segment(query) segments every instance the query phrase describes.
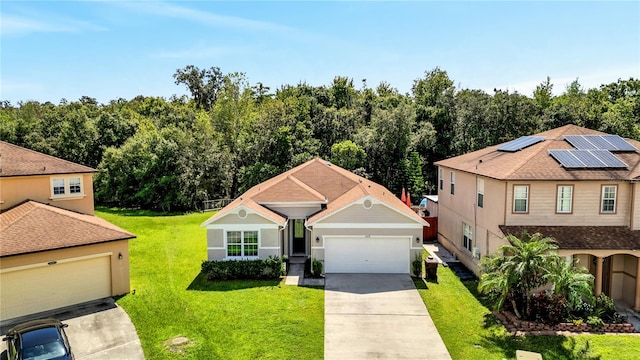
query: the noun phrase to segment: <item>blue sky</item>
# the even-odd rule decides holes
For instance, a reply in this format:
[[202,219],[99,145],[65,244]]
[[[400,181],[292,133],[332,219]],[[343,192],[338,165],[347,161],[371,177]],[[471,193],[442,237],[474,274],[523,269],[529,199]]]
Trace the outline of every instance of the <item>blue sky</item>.
[[363,78],[373,88],[383,80],[403,93],[410,92],[413,82],[435,67],[445,70],[459,88],[481,89],[491,93],[495,87],[530,95],[537,84],[550,77],[556,94],[563,92],[568,83],[578,78],[583,87],[589,88],[631,77],[640,78],[640,2],[523,2],[519,1],[483,2],[300,2],[296,1],[274,2],[175,1],[170,2],[120,1],[19,1],[3,0],[0,4],[1,28],[0,99],[13,102],[30,100],[58,102],[63,98],[74,101],[85,95],[104,103],[121,97],[129,100],[138,95],[168,97],[187,93],[185,88],[174,84],[172,76],[176,70],[190,64],[203,68],[218,66],[224,73],[243,72],[252,86],[260,81],[274,91],[282,85],[303,82],[316,86],[330,85],[335,76],[348,76],[359,88]]

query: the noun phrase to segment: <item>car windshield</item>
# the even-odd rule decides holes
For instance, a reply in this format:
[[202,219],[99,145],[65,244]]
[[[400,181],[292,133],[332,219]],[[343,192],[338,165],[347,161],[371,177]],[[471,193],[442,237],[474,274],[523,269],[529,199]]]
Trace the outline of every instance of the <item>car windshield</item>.
[[59,334],[57,329],[54,327],[39,329],[22,334],[22,360],[50,360],[57,359],[66,355],[66,349]]

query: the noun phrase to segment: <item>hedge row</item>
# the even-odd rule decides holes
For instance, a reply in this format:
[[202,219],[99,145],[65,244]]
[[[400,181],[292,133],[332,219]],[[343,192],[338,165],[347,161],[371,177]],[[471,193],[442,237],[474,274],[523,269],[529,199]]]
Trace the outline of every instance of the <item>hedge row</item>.
[[279,257],[269,257],[268,259],[248,260],[212,261],[203,261],[201,267],[202,271],[206,276],[209,281],[226,280],[241,279],[245,280],[260,279],[277,280],[284,274],[283,259]]

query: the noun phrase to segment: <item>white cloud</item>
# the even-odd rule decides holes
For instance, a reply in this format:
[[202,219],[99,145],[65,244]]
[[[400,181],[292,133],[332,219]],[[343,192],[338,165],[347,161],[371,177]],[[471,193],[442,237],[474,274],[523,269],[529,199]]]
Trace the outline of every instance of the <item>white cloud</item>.
[[100,31],[106,30],[106,28],[92,24],[88,22],[73,19],[57,18],[50,16],[39,16],[48,18],[46,20],[38,19],[38,16],[34,17],[28,17],[4,13],[0,14],[0,27],[2,35],[7,35],[26,34],[40,32],[77,32],[85,30]]
[[151,2],[146,1],[142,2],[115,2],[112,4],[125,7],[149,14],[182,19],[201,23],[215,27],[236,28],[248,30],[261,31],[275,31],[286,32],[295,31],[295,29],[290,27],[274,23],[254,20],[233,16],[221,15],[210,12],[195,9],[163,2]]

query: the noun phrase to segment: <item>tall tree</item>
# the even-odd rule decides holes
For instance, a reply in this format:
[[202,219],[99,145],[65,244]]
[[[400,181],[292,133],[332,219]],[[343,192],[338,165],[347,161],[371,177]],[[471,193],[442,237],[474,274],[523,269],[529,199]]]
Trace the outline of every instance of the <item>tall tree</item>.
[[224,76],[218,67],[212,67],[208,69],[200,69],[194,65],[189,65],[182,69],[177,69],[173,76],[175,80],[175,85],[183,84],[187,87],[194,99],[197,108],[206,110],[210,110],[217,100],[218,92],[222,85]]

